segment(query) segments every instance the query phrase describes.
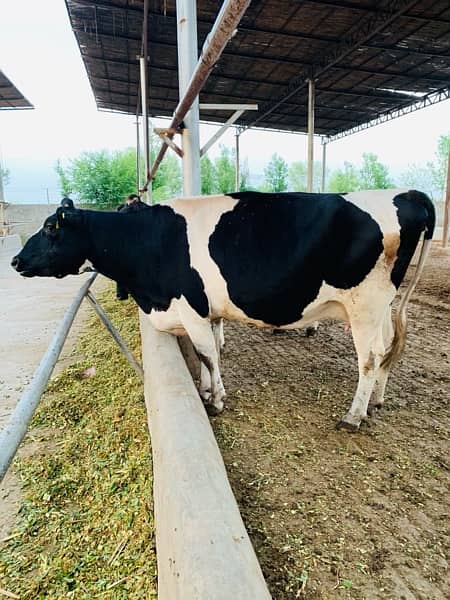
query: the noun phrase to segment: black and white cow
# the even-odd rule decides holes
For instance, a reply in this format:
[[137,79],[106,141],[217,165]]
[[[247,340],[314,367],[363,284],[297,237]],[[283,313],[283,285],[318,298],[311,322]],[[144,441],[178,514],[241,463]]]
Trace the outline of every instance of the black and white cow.
[[[188,332],[204,366],[200,392],[210,415],[222,411],[225,394],[219,370],[218,351],[211,325],[223,318],[251,323],[257,326],[286,329],[303,327],[322,319],[340,319],[350,324],[358,357],[359,381],[351,407],[337,426],[355,431],[371,409],[381,405],[390,367],[403,350],[406,330],[406,306],[422,270],[434,229],[435,215],[432,203],[424,194],[416,191],[382,190],[341,194],[312,194],[300,193],[266,194],[249,192],[214,196],[176,199],[137,213],[121,214],[79,210],[66,202],[44,224],[12,261],[12,266],[24,276],[63,276],[76,273],[87,258],[99,272],[124,286],[158,329],[178,334]],[[400,303],[394,327],[391,316],[391,305],[420,239],[425,232],[420,259],[415,273]]]

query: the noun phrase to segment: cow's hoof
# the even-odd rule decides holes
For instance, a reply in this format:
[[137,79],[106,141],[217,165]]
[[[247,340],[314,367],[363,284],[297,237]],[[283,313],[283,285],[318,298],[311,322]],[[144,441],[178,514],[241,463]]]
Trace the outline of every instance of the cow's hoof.
[[223,411],[224,407],[224,404],[225,403],[221,402],[217,405],[209,404],[205,404],[205,408],[208,415],[209,416],[218,416]]
[[313,327],[307,327],[305,331],[306,333],[306,337],[311,337],[315,336],[317,332],[317,328]]
[[369,417],[373,417],[382,407],[383,405],[382,403],[379,403],[370,405],[370,403],[367,410],[367,412]]
[[353,433],[358,431],[359,429],[359,425],[351,423],[346,422],[348,421],[340,420],[336,425],[336,429],[338,430],[345,429],[345,430]]
[[210,389],[203,389],[205,390],[200,390],[199,394],[204,404],[207,405],[211,403],[211,393]]

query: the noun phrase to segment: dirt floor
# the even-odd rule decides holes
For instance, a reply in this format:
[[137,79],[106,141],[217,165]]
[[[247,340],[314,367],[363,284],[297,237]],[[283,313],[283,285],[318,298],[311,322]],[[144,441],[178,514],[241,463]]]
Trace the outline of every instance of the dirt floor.
[[277,334],[227,322],[222,368],[228,396],[227,410],[213,424],[240,508],[274,599],[353,599],[437,600],[450,598],[449,550],[450,546],[449,458],[450,416],[450,253],[435,245],[409,309],[409,332],[406,351],[400,363],[395,366],[387,390],[385,408],[356,434],[334,430],[334,425],[347,410],[356,386],[356,358],[350,333],[345,333],[342,324],[322,324],[316,336],[307,338],[304,331]]

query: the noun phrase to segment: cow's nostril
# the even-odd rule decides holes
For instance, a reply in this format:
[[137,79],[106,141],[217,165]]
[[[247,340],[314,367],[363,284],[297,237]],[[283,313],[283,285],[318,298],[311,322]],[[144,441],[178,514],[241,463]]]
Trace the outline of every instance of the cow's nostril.
[[19,259],[16,255],[12,260],[11,262],[11,266],[16,269],[18,267],[19,263]]

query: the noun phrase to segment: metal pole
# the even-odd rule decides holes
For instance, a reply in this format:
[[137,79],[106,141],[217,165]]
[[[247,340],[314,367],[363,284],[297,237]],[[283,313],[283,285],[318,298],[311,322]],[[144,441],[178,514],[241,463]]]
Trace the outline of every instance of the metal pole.
[[[141,56],[139,60],[140,64],[140,75],[141,87],[142,109],[143,132],[144,150],[144,156],[145,174],[146,182],[148,179],[150,166],[149,145],[148,119],[147,102],[147,60],[146,56]],[[145,201],[148,201],[147,189],[144,192],[144,197]]]
[[4,191],[3,178],[4,176],[3,163],[0,155],[0,203],[4,202]]
[[26,433],[28,426],[37,407],[56,363],[76,314],[85,295],[98,274],[94,272],[84,283],[65,314],[47,350],[33,376],[32,380],[18,402],[5,427],[0,433],[0,481],[2,480],[16,453],[18,448]]
[[92,293],[88,290],[86,297],[104,325],[115,341],[143,383],[144,379],[144,375],[142,367],[136,360],[124,341],[103,310]]
[[313,172],[314,164],[313,166],[314,156],[314,106],[315,98],[314,100],[315,84],[312,78],[308,80],[308,143],[307,166],[307,192],[313,192]]
[[325,138],[322,138],[322,169],[321,188],[321,192],[324,193],[325,192],[326,178],[326,159],[327,141],[324,141]]
[[136,177],[137,191],[141,190],[141,172],[140,159],[141,161],[140,152],[140,133],[139,129],[140,125],[139,121],[139,117],[140,116],[136,115],[136,170]]
[[[179,92],[180,98],[184,97],[198,62],[197,21],[196,0],[177,0],[176,4],[177,14],[178,58]],[[200,154],[199,131],[199,102],[198,93],[193,96],[190,108],[184,118],[185,127],[182,132],[183,166],[183,192],[185,196],[200,194]]]
[[240,170],[239,141],[240,135],[238,130],[236,130],[235,139],[235,190],[237,193],[240,189]]
[[[188,88],[179,103],[175,111],[170,127],[176,129],[183,120],[193,101],[198,95],[208,77],[221,55],[228,41],[237,27],[251,0],[225,0],[221,10],[207,39],[202,50],[201,57],[191,78]],[[167,150],[168,146],[164,143],[161,148],[151,170],[149,178],[153,178]]]
[[443,231],[442,238],[442,247],[446,248],[448,243],[449,231],[450,205],[450,146],[449,148],[447,172],[446,195],[445,199],[444,210]]

